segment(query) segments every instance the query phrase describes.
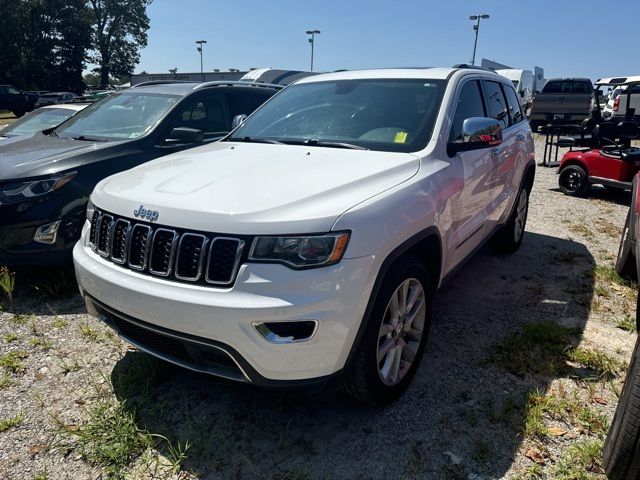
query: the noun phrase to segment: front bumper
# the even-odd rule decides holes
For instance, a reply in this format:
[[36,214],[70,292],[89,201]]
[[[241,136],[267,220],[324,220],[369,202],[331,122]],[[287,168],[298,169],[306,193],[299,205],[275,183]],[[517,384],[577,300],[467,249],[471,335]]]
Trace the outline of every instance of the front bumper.
[[[85,207],[82,202],[71,208],[64,208],[56,198],[50,197],[42,197],[31,203],[27,202],[5,205],[0,205],[0,265],[15,266],[58,266],[70,264],[72,259],[72,249],[80,235],[81,229],[85,219]],[[40,243],[33,240],[36,230],[40,227],[60,220],[60,224],[56,237],[56,241],[51,244]]]
[[[374,256],[348,259],[329,267],[298,271],[276,264],[245,264],[241,266],[234,287],[224,289],[174,282],[124,269],[100,257],[84,244],[84,235],[74,249],[74,260],[78,282],[90,312],[113,327],[126,339],[152,354],[186,367],[224,377],[262,385],[295,382],[312,383],[326,379],[342,371],[349,354],[365,311],[375,278]],[[315,334],[306,341],[284,344],[270,343],[255,330],[253,322],[290,322],[313,319],[319,323]],[[146,333],[153,331],[153,342],[169,338],[182,343],[190,355],[185,357],[163,345],[151,344]],[[226,366],[205,361],[202,356],[217,352],[226,354],[233,361]],[[126,331],[129,323],[145,331]]]

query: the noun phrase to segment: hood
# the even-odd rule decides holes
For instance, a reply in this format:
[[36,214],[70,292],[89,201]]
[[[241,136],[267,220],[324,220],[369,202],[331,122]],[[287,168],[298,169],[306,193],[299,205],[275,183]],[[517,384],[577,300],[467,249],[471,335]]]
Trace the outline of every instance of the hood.
[[19,136],[0,141],[0,180],[24,178],[52,173],[59,171],[61,162],[71,157],[108,148],[122,142],[95,142],[81,141],[36,133],[32,135]]
[[291,234],[329,231],[339,216],[351,207],[412,177],[419,170],[419,159],[413,154],[284,145],[230,143],[224,142],[201,147],[165,157],[108,178],[98,184],[92,195],[92,200],[98,207],[126,217],[134,218],[133,212],[141,206],[158,212],[157,224],[228,234]]

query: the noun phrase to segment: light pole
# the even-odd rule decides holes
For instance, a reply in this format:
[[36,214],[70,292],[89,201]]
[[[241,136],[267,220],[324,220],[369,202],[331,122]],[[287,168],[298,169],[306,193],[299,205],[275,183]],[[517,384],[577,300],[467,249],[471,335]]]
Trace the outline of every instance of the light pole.
[[481,19],[487,19],[491,17],[487,14],[482,14],[478,15],[473,15],[468,18],[476,23],[473,27],[475,34],[475,38],[473,51],[473,55],[471,64],[475,66],[475,60],[476,52],[480,23]]
[[305,33],[311,36],[308,40],[311,45],[311,67],[310,69],[313,73],[314,53],[315,35],[322,33],[318,30],[317,29],[313,30],[309,30]]
[[203,69],[203,44],[205,44],[208,42],[205,40],[199,40],[195,42],[198,46],[197,45],[197,50],[200,54],[201,72],[201,81],[203,82],[205,81]]

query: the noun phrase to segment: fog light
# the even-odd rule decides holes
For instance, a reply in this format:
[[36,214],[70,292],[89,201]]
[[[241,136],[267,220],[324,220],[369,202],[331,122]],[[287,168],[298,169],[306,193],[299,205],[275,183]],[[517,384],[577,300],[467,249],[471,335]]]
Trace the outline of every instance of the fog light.
[[302,320],[304,321],[284,322],[254,322],[252,325],[261,336],[271,343],[283,344],[301,342],[311,339],[317,330],[318,322],[315,320]]
[[36,231],[34,235],[33,240],[40,243],[48,244],[52,244],[56,242],[58,230],[61,222],[57,221],[52,223],[40,226]]

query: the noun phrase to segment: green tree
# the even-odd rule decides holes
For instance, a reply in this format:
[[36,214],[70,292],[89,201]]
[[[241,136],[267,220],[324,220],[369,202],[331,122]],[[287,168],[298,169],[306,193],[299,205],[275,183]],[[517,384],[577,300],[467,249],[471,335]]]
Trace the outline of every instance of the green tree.
[[85,5],[85,0],[0,0],[0,74],[0,78],[19,87],[57,90],[61,89],[81,92],[83,88],[82,75],[86,53],[90,45],[90,26],[88,12]]
[[93,54],[90,60],[99,66],[95,71],[100,73],[102,88],[107,87],[111,76],[116,77],[131,75],[135,66],[139,62],[140,54],[140,49],[147,45],[147,32],[149,28],[149,20],[146,10],[152,0],[88,0],[88,6],[91,16],[93,27],[92,35],[93,39]]

